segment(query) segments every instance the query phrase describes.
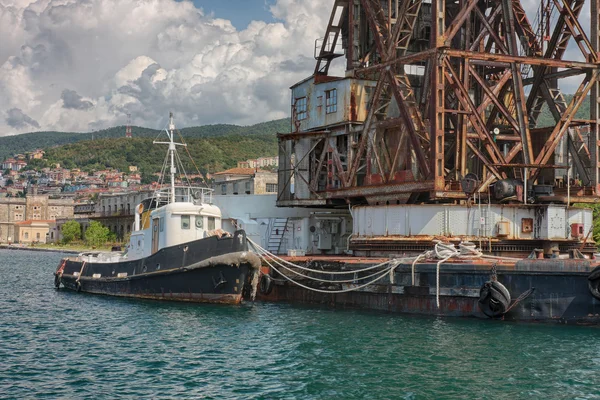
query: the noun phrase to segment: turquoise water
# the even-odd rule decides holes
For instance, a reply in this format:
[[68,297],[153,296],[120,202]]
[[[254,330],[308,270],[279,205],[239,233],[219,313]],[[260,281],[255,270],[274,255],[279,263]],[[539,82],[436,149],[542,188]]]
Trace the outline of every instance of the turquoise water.
[[523,325],[492,321],[426,318],[360,311],[325,309],[262,303],[233,306],[198,305],[121,299],[54,290],[52,274],[59,262],[59,254],[0,250],[0,398],[158,398],[269,399],[274,398],[327,399],[374,398],[396,399],[479,398],[600,398],[600,328],[542,325]]

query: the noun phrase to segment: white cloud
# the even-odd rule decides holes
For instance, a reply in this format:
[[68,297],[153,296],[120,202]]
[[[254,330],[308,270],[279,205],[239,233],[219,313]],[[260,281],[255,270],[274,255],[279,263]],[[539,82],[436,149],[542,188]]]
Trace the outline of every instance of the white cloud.
[[[15,109],[39,124],[41,129],[88,131],[125,123],[128,111],[132,114],[133,123],[150,127],[162,127],[170,111],[174,111],[179,126],[218,123],[250,124],[289,115],[289,86],[312,73],[315,63],[313,56],[315,39],[323,36],[334,0],[277,0],[269,8],[276,22],[253,21],[241,32],[227,20],[215,18],[194,7],[192,1],[153,0],[0,0],[0,117]],[[6,118],[0,118],[0,136],[27,131],[34,124],[6,124]],[[522,0],[530,20],[534,22],[539,0]],[[582,10],[582,24],[589,25],[589,9]],[[577,58],[578,48],[570,46],[567,56]],[[338,74],[341,68],[332,68]]]
[[[314,40],[323,35],[333,0],[280,0],[270,7],[277,22],[252,21],[245,30],[238,31],[229,21],[206,15],[189,1],[159,0],[0,0],[0,80],[0,115],[7,115],[8,110],[16,109],[46,130],[68,130],[87,131],[125,123],[127,112],[131,112],[134,124],[160,128],[172,110],[180,126],[214,123],[249,124],[289,115],[289,85],[312,73],[314,66],[312,55]],[[13,123],[9,126],[4,117],[0,122],[0,135],[23,132],[35,125]]]

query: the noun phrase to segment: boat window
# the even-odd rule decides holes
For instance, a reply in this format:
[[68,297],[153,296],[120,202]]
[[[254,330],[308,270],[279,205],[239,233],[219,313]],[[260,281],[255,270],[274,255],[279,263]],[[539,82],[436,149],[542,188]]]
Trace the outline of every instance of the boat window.
[[215,217],[208,217],[208,224],[207,229],[210,230],[214,230],[215,228]]
[[165,219],[161,217],[162,218],[159,218],[160,233],[164,231]]
[[182,215],[181,218],[181,229],[190,229],[190,216],[188,215]]
[[196,228],[201,229],[203,228],[203,219],[205,219],[201,216],[196,216],[195,219],[195,224]]

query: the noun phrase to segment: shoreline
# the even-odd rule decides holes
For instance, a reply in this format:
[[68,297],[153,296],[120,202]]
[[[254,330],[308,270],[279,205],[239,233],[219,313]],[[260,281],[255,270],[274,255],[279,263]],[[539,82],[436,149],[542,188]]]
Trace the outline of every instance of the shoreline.
[[86,250],[75,250],[65,249],[55,248],[57,249],[35,247],[23,246],[3,244],[0,244],[0,250],[14,250],[29,251],[46,252],[61,253],[74,254],[78,254]]

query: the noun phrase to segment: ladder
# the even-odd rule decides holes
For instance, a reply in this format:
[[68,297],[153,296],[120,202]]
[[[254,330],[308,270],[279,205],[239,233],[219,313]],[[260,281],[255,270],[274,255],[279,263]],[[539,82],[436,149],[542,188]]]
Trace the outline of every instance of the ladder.
[[267,246],[267,250],[271,253],[278,254],[281,246],[282,240],[286,230],[288,222],[288,218],[275,218],[272,223],[268,241]]

